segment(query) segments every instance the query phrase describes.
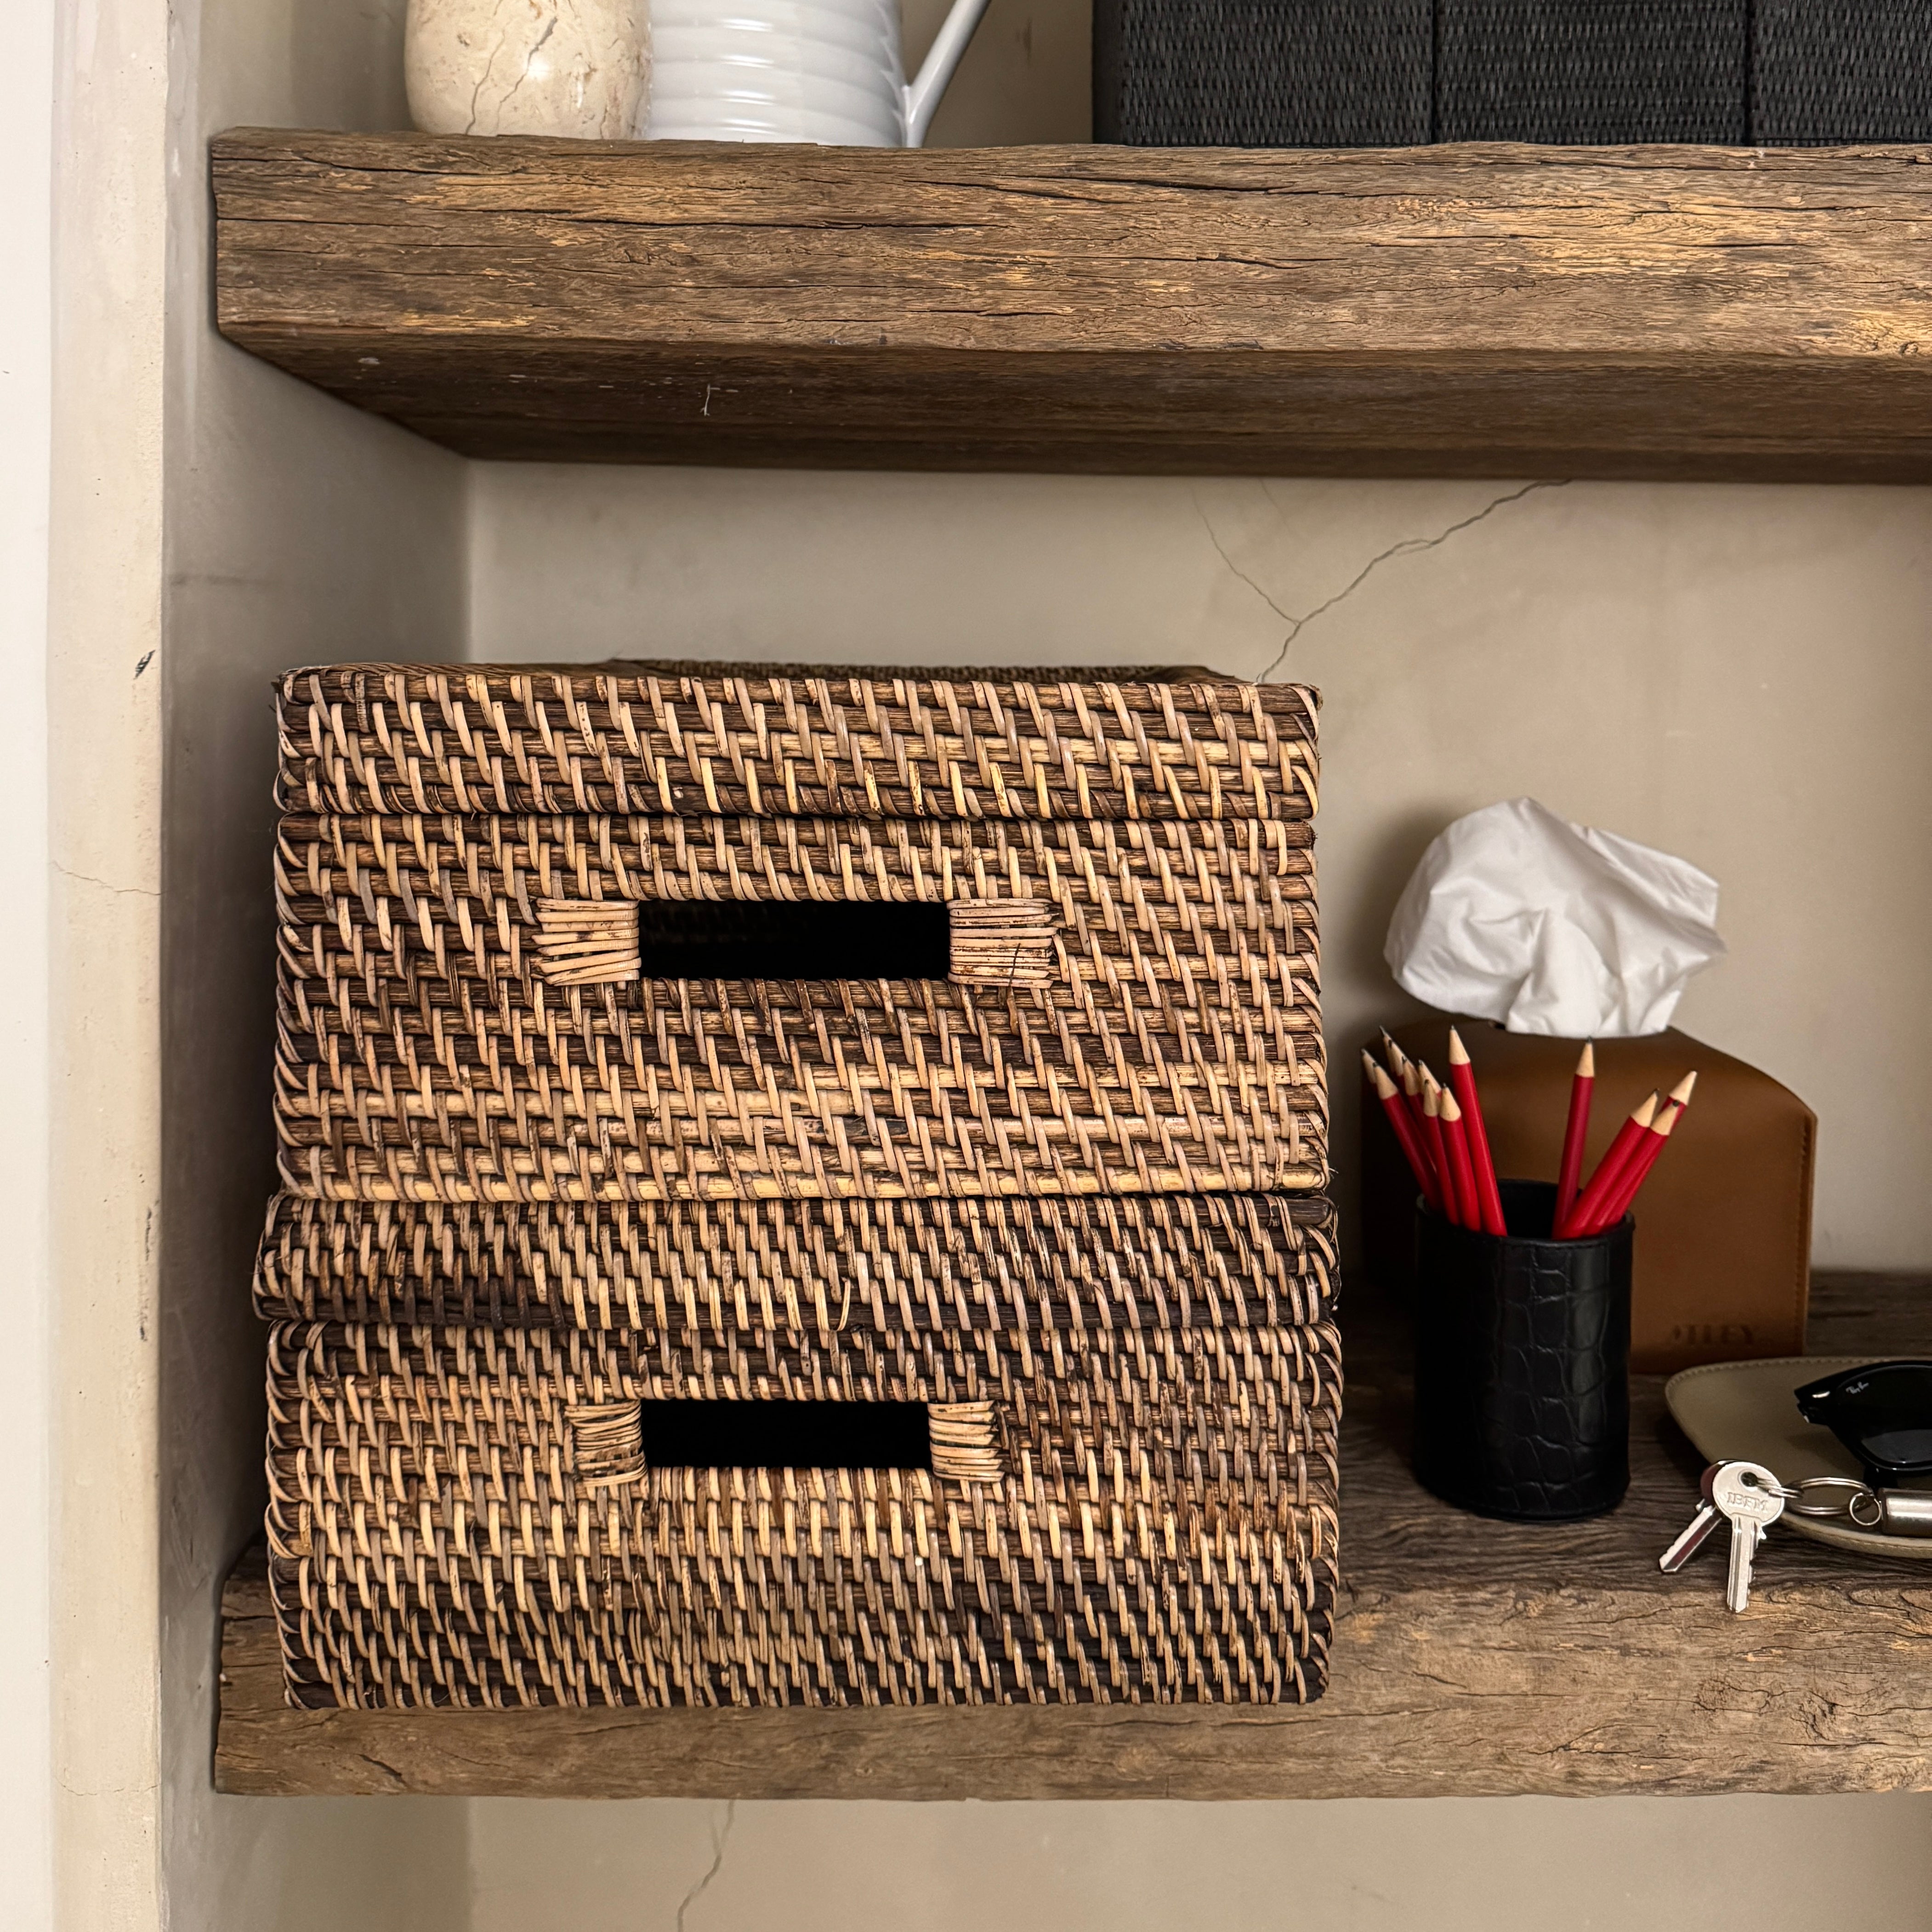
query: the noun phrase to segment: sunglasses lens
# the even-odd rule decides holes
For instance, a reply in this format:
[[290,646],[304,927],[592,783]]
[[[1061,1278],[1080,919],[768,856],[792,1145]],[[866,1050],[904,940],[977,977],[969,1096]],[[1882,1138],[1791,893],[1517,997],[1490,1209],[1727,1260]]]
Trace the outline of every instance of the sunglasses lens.
[[1834,1378],[1818,1390],[1823,1399],[1804,1406],[1807,1414],[1831,1427],[1847,1445],[1870,1462],[1902,1467],[1916,1465],[1932,1466],[1932,1364],[1916,1362],[1877,1365]]
[[1932,1461],[1932,1427],[1921,1426],[1881,1430],[1863,1434],[1860,1438],[1863,1450],[1875,1462],[1901,1466]]

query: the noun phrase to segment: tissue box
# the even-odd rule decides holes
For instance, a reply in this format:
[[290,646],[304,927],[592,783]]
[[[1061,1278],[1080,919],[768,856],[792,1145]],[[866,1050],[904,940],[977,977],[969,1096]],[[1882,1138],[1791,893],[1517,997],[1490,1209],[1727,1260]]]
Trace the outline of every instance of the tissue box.
[[[1766,1073],[1674,1030],[1649,1036],[1600,1040],[1586,1177],[1620,1123],[1651,1090],[1666,1090],[1692,1067],[1700,1076],[1694,1102],[1638,1199],[1633,1292],[1631,1366],[1642,1372],[1671,1372],[1703,1362],[1802,1353],[1807,1314],[1816,1118],[1801,1100]],[[1508,1033],[1487,1021],[1456,1021],[1477,1074],[1497,1172],[1508,1178],[1556,1179],[1579,1041]],[[1361,1178],[1365,1262],[1373,1280],[1406,1294],[1412,1284],[1414,1184],[1386,1120],[1372,1099],[1364,1101]],[[1446,1078],[1446,1016],[1394,1030],[1399,1044]]]

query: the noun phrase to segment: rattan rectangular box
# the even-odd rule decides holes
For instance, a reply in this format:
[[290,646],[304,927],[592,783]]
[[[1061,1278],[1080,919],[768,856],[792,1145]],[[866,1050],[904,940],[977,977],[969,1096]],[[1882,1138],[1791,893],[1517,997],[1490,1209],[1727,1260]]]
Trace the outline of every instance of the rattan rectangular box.
[[283,1181],[257,1259],[256,1305],[270,1322],[270,1568],[292,1698],[312,1705],[822,1703],[1306,1699],[1323,1688],[1334,1594],[1338,1364],[1310,818],[1316,796],[1313,694],[1189,673],[844,672],[627,665],[537,670],[364,665],[292,674],[281,686],[278,1112]]
[[536,670],[356,666],[290,674],[281,685],[278,1124],[284,1184],[312,1198],[520,1202],[1318,1190],[1325,1180],[1326,1117],[1310,821],[1316,796],[1312,694],[1190,673],[818,673],[613,667]]
[[[1299,1701],[1323,1688],[1334,1594],[1339,1346],[1327,1312],[1333,1229],[1325,1203],[1273,1199],[1168,1203],[1110,1232],[1111,1203],[960,1204],[937,1222],[932,1203],[644,1208],[653,1292],[620,1329],[279,1322],[270,1345],[270,1576],[295,1702],[328,1706]],[[272,1238],[265,1277],[294,1302],[296,1268]]]

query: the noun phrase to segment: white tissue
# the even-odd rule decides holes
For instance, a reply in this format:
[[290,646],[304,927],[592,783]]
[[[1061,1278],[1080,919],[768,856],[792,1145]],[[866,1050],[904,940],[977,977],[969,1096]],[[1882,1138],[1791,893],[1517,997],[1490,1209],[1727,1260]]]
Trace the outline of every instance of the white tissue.
[[1653,1034],[1666,1028],[1689,977],[1726,950],[1714,928],[1718,883],[1687,862],[1602,831],[1569,824],[1527,796],[1490,806],[1454,821],[1431,844],[1405,890],[1391,919],[1384,955],[1402,988],[1438,1010],[1500,1021],[1510,1031],[1580,1039]]

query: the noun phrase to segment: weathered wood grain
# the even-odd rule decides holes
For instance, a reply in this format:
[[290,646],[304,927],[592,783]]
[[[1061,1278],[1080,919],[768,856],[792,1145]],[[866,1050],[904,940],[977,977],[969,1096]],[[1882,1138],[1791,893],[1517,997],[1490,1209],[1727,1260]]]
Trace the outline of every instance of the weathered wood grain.
[[1496,146],[1388,152],[1149,151],[1082,147],[909,152],[243,132],[214,143],[218,321],[224,334],[287,370],[470,455],[540,459],[1075,471],[1925,479],[1932,472],[1932,297],[1922,266],[1932,232],[1932,151],[1555,150]]
[[[1303,1708],[367,1713],[286,1709],[259,1551],[238,1566],[226,1591],[218,1786],[238,1792],[1048,1798],[1113,1796],[1258,1797],[1749,1790],[1816,1792],[1932,1788],[1932,1566],[1864,1562],[1778,1535],[1762,1558],[1751,1610],[1735,1618],[1723,1607],[1720,1566],[1708,1556],[1678,1578],[1661,1577],[1654,1557],[1687,1517],[1697,1460],[1663,1414],[1660,1379],[1639,1378],[1631,1498],[1613,1515],[1580,1526],[1533,1529],[1463,1516],[1420,1492],[1406,1470],[1407,1394],[1400,1330],[1368,1313],[1348,1325],[1352,1382],[1343,1454],[1343,1594],[1328,1696]],[[1924,1348],[1932,1319],[1924,1282],[1874,1277],[1820,1286],[1819,1328],[1835,1352]]]

